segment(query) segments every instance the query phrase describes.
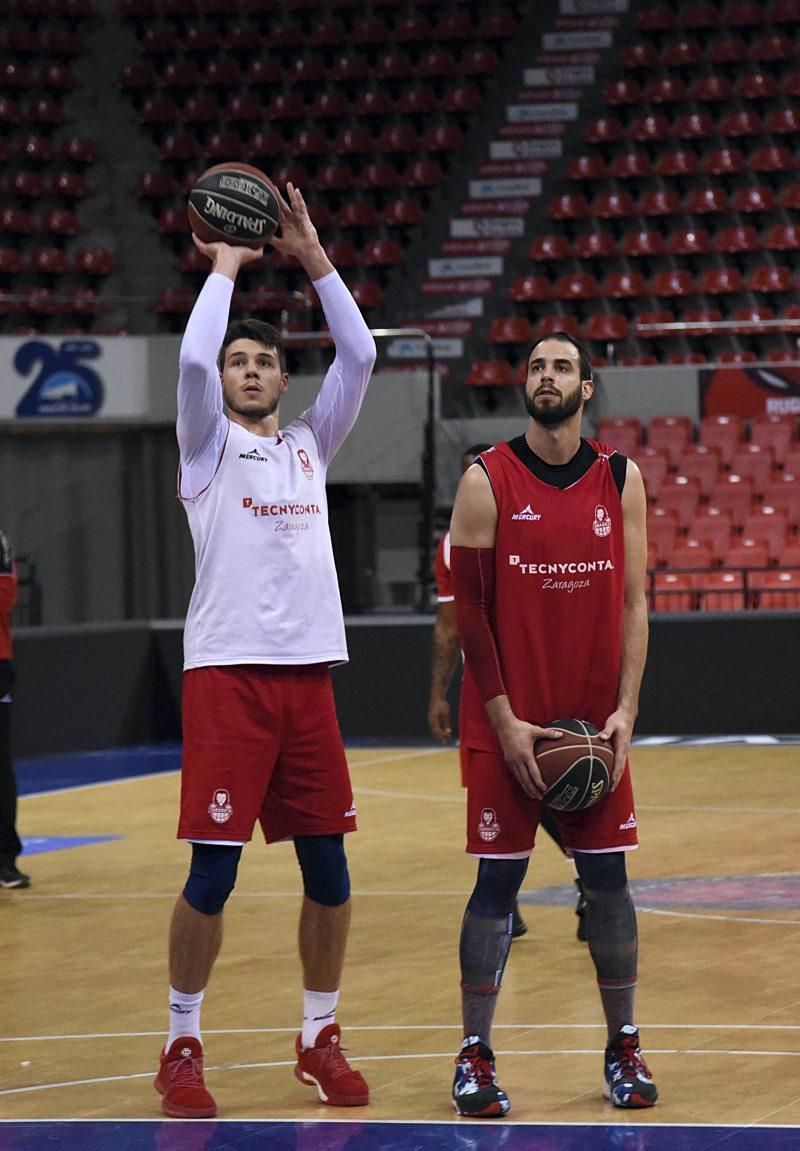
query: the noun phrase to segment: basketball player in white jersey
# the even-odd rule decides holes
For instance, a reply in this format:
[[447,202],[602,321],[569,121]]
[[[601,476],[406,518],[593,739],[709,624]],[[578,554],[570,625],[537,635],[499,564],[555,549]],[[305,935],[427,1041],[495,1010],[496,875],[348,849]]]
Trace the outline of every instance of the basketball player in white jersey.
[[328,525],[325,483],[327,467],[356,420],[374,364],[376,345],[355,303],[324,252],[300,191],[290,183],[280,201],[280,233],[269,242],[301,261],[318,294],[337,350],[314,405],[279,431],[279,400],[290,384],[279,332],[257,319],[227,323],[238,270],[263,256],[263,251],[193,240],[213,265],[189,319],[181,348],[178,392],[179,496],[186,508],[196,553],[196,580],[185,624],[182,791],[178,837],[192,844],[191,870],[173,913],[170,935],[170,1027],[155,1083],[167,1116],[202,1119],[216,1115],[216,1103],[204,1084],[200,1006],[222,939],[222,909],[234,886],[241,851],[259,821],[267,843],[292,838],[305,885],[298,938],[304,981],[303,1026],[295,1041],[297,1079],[316,1088],[322,1101],[335,1107],[367,1104],[368,1085],[343,1057],[335,1016],[350,916],[349,879],[342,835],[355,829],[355,809],[328,669],[347,660],[344,625]]

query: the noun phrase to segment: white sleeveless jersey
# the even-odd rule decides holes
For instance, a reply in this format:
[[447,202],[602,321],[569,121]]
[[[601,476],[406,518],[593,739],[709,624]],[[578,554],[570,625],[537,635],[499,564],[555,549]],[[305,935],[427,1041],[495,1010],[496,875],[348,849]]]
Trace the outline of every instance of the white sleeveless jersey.
[[303,664],[347,661],[343,616],[329,530],[324,470],[310,425],[300,418],[286,427],[278,437],[258,437],[231,422],[217,473],[205,491],[184,504],[196,550],[196,580],[187,615],[184,638],[185,667],[240,664]]

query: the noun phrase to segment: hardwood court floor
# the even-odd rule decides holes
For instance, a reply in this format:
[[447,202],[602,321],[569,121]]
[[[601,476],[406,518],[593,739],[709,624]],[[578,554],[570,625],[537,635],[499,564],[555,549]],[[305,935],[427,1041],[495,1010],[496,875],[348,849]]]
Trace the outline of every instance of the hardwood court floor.
[[[604,1030],[589,955],[575,937],[570,867],[543,836],[524,887],[528,935],[513,944],[493,1034],[499,1074],[519,1123],[703,1123],[800,1125],[800,899],[797,832],[799,747],[636,747],[633,760],[642,847],[630,857],[630,875],[639,892],[640,984],[637,1020],[662,1099],[650,1112],[612,1112],[599,1091]],[[179,780],[171,773],[24,798],[20,824],[26,836],[115,835],[121,839],[27,858],[34,885],[28,892],[0,892],[0,1114],[5,1118],[155,1118],[161,1114],[151,1081],[166,1022],[165,937],[173,900],[185,877],[189,849],[173,840]],[[459,1041],[458,932],[475,865],[463,854],[464,807],[454,750],[382,748],[349,751],[361,830],[348,841],[354,896],[353,928],[339,1014],[352,1060],[370,1079],[374,1102],[348,1119],[449,1120],[452,1059]],[[294,1079],[292,1052],[300,1014],[300,980],[295,941],[300,884],[291,846],[254,843],[244,853],[239,885],[226,913],[226,940],[206,1000],[203,1019],[209,1082],[225,1118],[343,1119]]]

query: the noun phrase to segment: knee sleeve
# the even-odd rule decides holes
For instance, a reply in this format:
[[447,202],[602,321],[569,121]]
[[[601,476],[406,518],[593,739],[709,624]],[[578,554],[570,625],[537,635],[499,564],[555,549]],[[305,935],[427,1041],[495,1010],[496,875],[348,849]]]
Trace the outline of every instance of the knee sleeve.
[[332,907],[346,903],[350,896],[350,881],[342,834],[326,836],[298,836],[294,838],[295,850],[302,874],[305,895],[313,902]]
[[183,891],[184,898],[197,911],[210,916],[220,913],[235,885],[239,861],[242,850],[241,846],[200,843],[193,843],[190,872]]
[[586,912],[587,940],[600,985],[613,988],[634,987],[637,978],[638,934],[635,911],[626,878],[624,852],[605,855],[590,855],[586,853],[576,853],[576,865],[583,882],[587,905]]
[[496,918],[511,915],[513,911],[515,902],[529,863],[529,858],[511,860],[505,859],[487,859],[480,859],[476,884],[468,904],[468,910],[483,917]]

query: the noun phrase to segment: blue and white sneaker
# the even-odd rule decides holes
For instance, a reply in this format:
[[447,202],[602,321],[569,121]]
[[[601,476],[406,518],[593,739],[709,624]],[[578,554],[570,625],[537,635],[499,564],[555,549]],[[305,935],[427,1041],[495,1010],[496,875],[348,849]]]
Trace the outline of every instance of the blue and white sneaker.
[[491,1118],[505,1116],[510,1111],[510,1102],[506,1094],[499,1088],[496,1077],[493,1051],[477,1036],[470,1036],[464,1039],[455,1061],[456,1069],[452,1092],[455,1109],[460,1115],[472,1118]]
[[658,1092],[639,1046],[639,1034],[637,1028],[631,1025],[625,1025],[610,1042],[605,1051],[605,1072],[604,1094],[615,1106],[623,1108],[645,1108],[654,1106],[658,1099]]

